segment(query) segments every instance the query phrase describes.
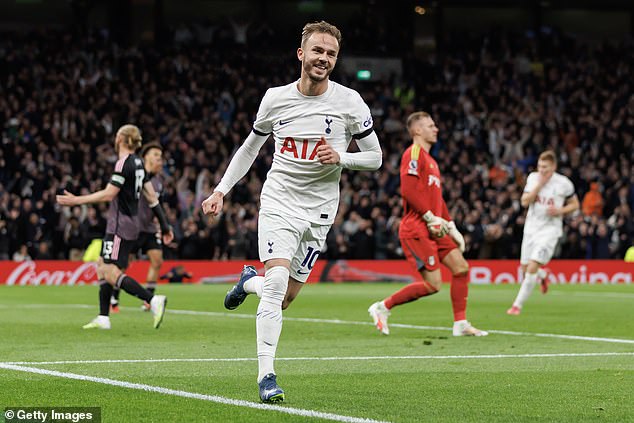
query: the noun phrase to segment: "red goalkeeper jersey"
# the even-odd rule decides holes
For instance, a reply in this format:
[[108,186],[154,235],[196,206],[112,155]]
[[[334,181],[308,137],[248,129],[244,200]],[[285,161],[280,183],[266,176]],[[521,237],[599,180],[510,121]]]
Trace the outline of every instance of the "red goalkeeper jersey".
[[426,211],[431,210],[434,215],[450,220],[447,207],[442,197],[441,178],[438,166],[433,157],[418,145],[412,144],[402,155],[400,170],[401,192],[404,210],[404,215],[399,227],[399,237],[404,239],[413,238],[428,238],[429,234],[426,224],[422,216]]

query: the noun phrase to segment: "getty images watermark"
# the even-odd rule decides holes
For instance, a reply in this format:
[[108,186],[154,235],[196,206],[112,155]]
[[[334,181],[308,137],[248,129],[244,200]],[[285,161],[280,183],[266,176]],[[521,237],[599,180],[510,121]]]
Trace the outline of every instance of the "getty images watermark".
[[93,423],[101,423],[101,408],[97,407],[6,407],[4,410],[4,418],[7,423],[71,423],[84,423],[88,422]]

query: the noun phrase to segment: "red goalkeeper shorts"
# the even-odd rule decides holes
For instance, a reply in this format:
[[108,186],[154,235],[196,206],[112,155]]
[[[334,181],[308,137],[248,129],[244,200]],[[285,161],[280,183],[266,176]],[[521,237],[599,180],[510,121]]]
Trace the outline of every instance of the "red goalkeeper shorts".
[[401,245],[405,256],[408,262],[412,264],[418,272],[423,270],[432,271],[439,268],[440,263],[449,252],[458,246],[448,234],[438,239],[423,238],[400,238]]

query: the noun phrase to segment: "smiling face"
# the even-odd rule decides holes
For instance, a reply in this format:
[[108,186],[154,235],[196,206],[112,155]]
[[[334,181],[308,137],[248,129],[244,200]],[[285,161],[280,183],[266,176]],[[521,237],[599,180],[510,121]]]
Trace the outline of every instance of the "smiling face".
[[307,78],[314,83],[319,83],[327,80],[334,69],[339,51],[339,44],[336,38],[330,34],[319,32],[314,32],[303,44],[297,51],[297,58],[301,61],[302,65],[301,75],[302,79]]

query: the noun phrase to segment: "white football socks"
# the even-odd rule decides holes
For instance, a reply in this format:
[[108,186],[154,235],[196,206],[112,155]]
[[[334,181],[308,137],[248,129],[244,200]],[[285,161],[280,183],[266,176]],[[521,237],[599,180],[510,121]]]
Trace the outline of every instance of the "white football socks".
[[256,320],[257,344],[257,351],[259,366],[259,371],[257,381],[261,381],[267,374],[274,373],[274,362],[277,344],[282,330],[282,304],[285,297],[288,284],[289,270],[282,266],[275,266],[266,271],[262,288],[261,299],[258,306]]
[[520,290],[513,304],[514,307],[522,308],[523,304],[528,298],[531,294],[534,288],[537,283],[537,273],[526,273],[522,282]]
[[260,298],[262,298],[262,294],[265,277],[261,276],[254,276],[246,281],[243,285],[244,290],[249,294],[256,294]]

